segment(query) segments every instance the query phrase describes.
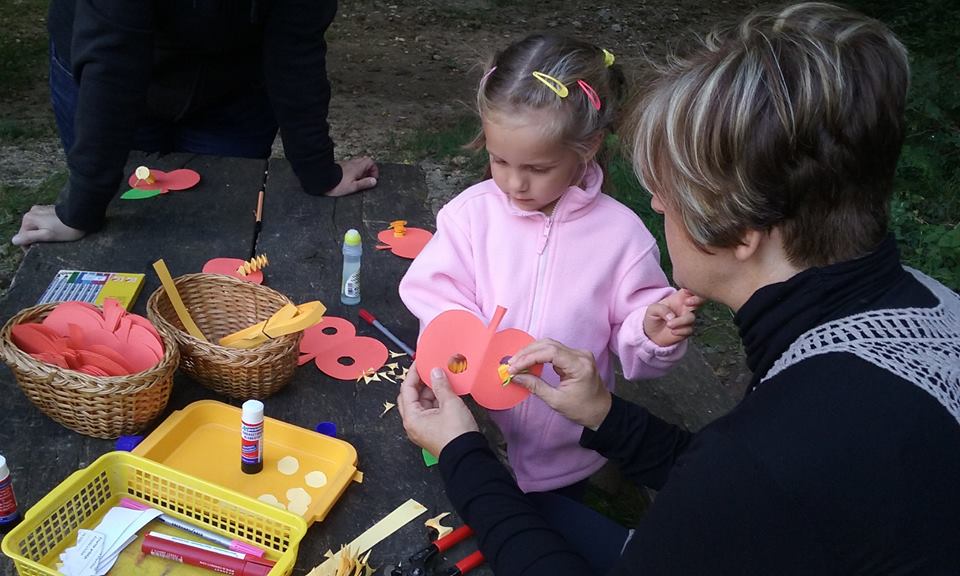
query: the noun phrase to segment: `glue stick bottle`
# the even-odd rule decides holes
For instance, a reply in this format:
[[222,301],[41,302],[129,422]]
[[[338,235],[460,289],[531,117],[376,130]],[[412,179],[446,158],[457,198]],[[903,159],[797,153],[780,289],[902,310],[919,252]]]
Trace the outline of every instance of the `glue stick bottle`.
[[342,303],[346,305],[354,305],[359,304],[361,299],[360,276],[360,270],[362,251],[361,237],[357,229],[349,229],[344,236],[343,249],[343,265],[341,291],[340,298]]
[[17,524],[21,520],[12,486],[12,481],[6,459],[0,454],[0,534],[5,534]]
[[251,474],[259,473],[263,467],[263,441],[264,407],[263,402],[256,400],[248,400],[242,404],[241,427],[241,468],[244,473]]

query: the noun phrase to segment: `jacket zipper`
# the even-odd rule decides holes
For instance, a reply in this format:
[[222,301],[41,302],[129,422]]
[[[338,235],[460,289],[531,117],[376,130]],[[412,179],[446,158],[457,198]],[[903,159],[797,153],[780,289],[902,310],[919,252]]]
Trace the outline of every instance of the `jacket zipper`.
[[537,251],[538,255],[537,275],[536,275],[532,301],[531,300],[530,320],[528,326],[528,331],[533,331],[538,325],[539,318],[537,314],[543,285],[547,259],[545,253],[553,221],[552,217],[545,217],[545,221],[541,237],[538,243]]

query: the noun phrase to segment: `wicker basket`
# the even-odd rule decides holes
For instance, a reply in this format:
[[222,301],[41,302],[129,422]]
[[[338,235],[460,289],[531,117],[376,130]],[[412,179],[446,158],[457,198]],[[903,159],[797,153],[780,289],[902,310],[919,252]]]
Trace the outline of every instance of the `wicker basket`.
[[179,345],[181,356],[180,368],[192,378],[219,393],[236,399],[265,398],[280,390],[293,377],[299,353],[300,332],[270,340],[254,348],[240,349],[221,346],[217,343],[222,337],[267,319],[291,300],[270,288],[223,275],[211,274],[187,274],[174,280],[183,301],[194,321],[210,342],[204,342],[186,332],[164,290],[159,287],[150,297],[147,304],[147,315],[155,325],[172,333]]
[[66,427],[84,435],[107,439],[142,431],[165,409],[172,389],[173,378],[179,359],[179,353],[175,342],[170,335],[160,332],[164,342],[165,354],[158,364],[149,370],[129,375],[110,377],[97,377],[38,361],[12,343],[12,327],[22,323],[41,322],[58,304],[52,303],[27,308],[9,319],[0,332],[0,354],[13,373],[18,384],[30,400],[49,417]]

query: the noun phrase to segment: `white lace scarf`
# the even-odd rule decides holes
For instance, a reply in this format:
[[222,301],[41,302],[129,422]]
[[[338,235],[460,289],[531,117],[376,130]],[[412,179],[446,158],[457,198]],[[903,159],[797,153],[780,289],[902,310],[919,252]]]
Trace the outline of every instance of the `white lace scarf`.
[[853,354],[925,390],[944,406],[960,424],[960,296],[933,279],[914,269],[907,268],[940,302],[935,308],[910,308],[877,310],[845,317],[814,328],[801,335],[772,366],[761,381],[766,381],[793,365],[813,356],[836,352]]

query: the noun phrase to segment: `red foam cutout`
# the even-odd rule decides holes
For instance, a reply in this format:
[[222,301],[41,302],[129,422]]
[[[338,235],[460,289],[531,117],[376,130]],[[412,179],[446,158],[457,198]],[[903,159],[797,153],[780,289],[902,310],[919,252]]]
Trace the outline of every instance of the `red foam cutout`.
[[155,179],[155,183],[149,183],[144,180],[138,180],[135,173],[130,175],[128,182],[131,188],[145,190],[160,190],[162,194],[171,191],[175,191],[188,189],[196,185],[200,180],[200,175],[192,169],[179,169],[168,172],[154,169],[150,169],[150,173]]
[[378,240],[389,246],[394,254],[403,258],[410,259],[414,259],[422,250],[432,237],[432,233],[426,230],[418,228],[406,228],[405,236],[395,237],[393,229],[384,230],[378,233]]
[[[442,313],[429,323],[421,336],[416,352],[418,374],[427,385],[431,386],[430,371],[438,366],[444,370],[453,390],[459,395],[471,394],[480,405],[492,410],[501,410],[511,408],[529,396],[529,391],[518,385],[501,386],[498,369],[502,358],[513,355],[535,339],[519,329],[496,330],[506,310],[499,306],[493,318],[487,327],[474,314],[461,310],[453,310]],[[466,370],[459,373],[452,372],[450,366],[452,358],[461,356],[466,360]],[[542,371],[542,365],[537,365],[530,372],[539,376]]]
[[[318,369],[331,377],[342,380],[355,380],[371,370],[375,372],[381,369],[389,356],[386,346],[378,340],[370,337],[356,336],[356,327],[348,320],[336,317],[325,316],[321,322],[305,330],[300,346],[301,355],[297,363],[303,364],[313,359]],[[348,366],[340,362],[340,358],[349,358],[351,362]],[[323,331],[332,329],[334,333],[328,334]]]
[[238,273],[236,269],[247,261],[234,258],[215,258],[208,261],[203,267],[202,272],[205,273],[220,274],[230,276],[256,284],[262,284],[264,278],[263,273],[260,269],[245,276]]

